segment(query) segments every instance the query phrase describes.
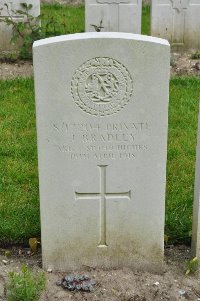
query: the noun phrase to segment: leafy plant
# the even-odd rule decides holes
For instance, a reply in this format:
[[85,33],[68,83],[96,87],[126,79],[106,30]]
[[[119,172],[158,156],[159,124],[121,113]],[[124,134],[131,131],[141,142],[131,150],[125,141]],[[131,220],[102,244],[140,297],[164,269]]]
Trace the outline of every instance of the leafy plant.
[[30,238],[29,240],[29,244],[32,254],[36,253],[38,245],[39,243],[40,245],[40,243],[37,238]]
[[200,59],[200,50],[197,50],[196,52],[192,54],[191,58],[194,59]]
[[[32,45],[34,41],[43,38],[44,36],[41,30],[40,19],[41,19],[41,15],[37,17],[35,17],[30,14],[30,11],[34,5],[25,3],[21,3],[21,10],[17,10],[15,11],[11,10],[10,11],[7,3],[3,4],[7,8],[8,17],[7,17],[0,19],[0,22],[4,22],[5,23],[9,26],[13,26],[13,34],[11,40],[11,42],[16,43],[16,41],[21,40],[22,45],[21,45],[19,57],[23,59],[28,59],[32,57]],[[19,21],[13,18],[13,14],[16,15],[16,14],[22,17],[24,19],[21,21]]]
[[176,58],[172,57],[170,59],[170,66],[172,67],[176,67],[177,64],[175,59]]
[[90,24],[93,28],[94,26],[95,31],[97,32],[101,32],[101,30],[105,27],[102,26],[103,22],[102,20],[101,20],[99,25],[91,24]]
[[17,61],[18,59],[18,53],[16,52],[2,52],[4,51],[0,52],[0,62],[4,63],[5,62],[10,62],[8,63],[12,62],[12,63]]
[[45,286],[45,277],[43,272],[40,272],[34,273],[26,266],[28,265],[22,265],[20,273],[12,272],[9,273],[9,282],[6,286],[6,290],[7,298],[8,301],[38,301],[42,290],[44,290]]
[[186,276],[192,273],[195,273],[197,271],[198,267],[198,261],[197,257],[195,257],[187,263],[187,269],[185,274]]
[[[20,40],[21,45],[19,54],[19,58],[24,59],[32,59],[32,46],[35,40],[39,40],[43,38],[49,37],[61,34],[62,29],[62,33],[67,33],[67,23],[65,14],[62,15],[63,20],[60,25],[54,16],[45,16],[44,21],[45,24],[42,29],[41,23],[41,19],[42,20],[44,16],[42,14],[36,17],[32,16],[30,12],[33,6],[32,4],[20,3],[21,9],[16,11],[10,10],[7,3],[3,4],[6,8],[8,16],[4,18],[0,18],[0,22],[5,22],[8,26],[12,26],[13,30],[13,34],[11,39],[11,43],[15,43]],[[17,20],[13,18],[13,15],[17,15],[16,14],[22,17],[22,21]]]

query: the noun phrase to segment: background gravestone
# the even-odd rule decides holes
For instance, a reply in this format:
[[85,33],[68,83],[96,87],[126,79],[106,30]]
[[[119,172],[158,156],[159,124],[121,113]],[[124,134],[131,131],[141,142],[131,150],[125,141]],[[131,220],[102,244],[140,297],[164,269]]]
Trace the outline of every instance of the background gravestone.
[[85,0],[85,23],[86,31],[90,32],[91,31],[95,31],[95,25],[99,26],[101,22],[103,27],[100,31],[120,32],[141,33],[141,27],[142,5],[142,0]]
[[[40,0],[36,0],[32,1],[28,0],[16,0],[10,1],[0,0],[0,9],[3,8],[0,12],[0,19],[3,19],[11,14],[14,20],[17,21],[22,21],[25,19],[19,14],[15,13],[17,9],[18,10],[22,10],[20,3],[25,3],[34,5],[30,11],[30,14],[36,17],[40,14]],[[19,47],[19,43],[13,44],[10,43],[11,37],[12,39],[13,31],[12,26],[9,26],[3,22],[0,22],[0,51],[8,51],[15,50]],[[7,3],[8,7],[8,11],[4,4],[3,3]]]
[[200,1],[198,0],[152,0],[151,19],[151,35],[167,39],[171,44],[173,46],[177,48],[200,48]]
[[160,270],[162,265],[164,244],[164,219],[166,172],[169,72],[170,47],[167,41],[150,37],[121,33],[85,33],[40,40],[33,44],[38,145],[43,259],[44,268],[63,270],[79,267],[83,265],[92,266],[115,267],[126,266]]
[[200,105],[199,107],[199,118],[197,143],[196,152],[196,161],[195,176],[194,195],[193,214],[193,224],[192,243],[192,251],[194,258],[196,255],[200,261]]

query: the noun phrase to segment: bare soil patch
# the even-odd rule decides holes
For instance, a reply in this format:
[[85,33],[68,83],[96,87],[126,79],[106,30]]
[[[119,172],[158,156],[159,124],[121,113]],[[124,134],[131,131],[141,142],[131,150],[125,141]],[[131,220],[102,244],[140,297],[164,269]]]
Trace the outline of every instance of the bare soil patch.
[[[162,300],[169,301],[187,300],[196,301],[200,300],[200,271],[187,277],[184,274],[186,265],[186,261],[190,258],[190,249],[185,246],[181,246],[175,247],[171,246],[166,249],[165,264],[165,270],[163,274],[152,274],[147,272],[143,272],[126,268],[121,269],[109,270],[96,269],[91,267],[85,267],[84,269],[76,271],[66,271],[66,273],[46,272],[46,290],[41,296],[40,301],[85,301],[103,301],[160,301]],[[41,253],[31,256],[27,256],[28,249],[12,249],[12,255],[9,259],[8,263],[4,265],[3,261],[8,259],[3,255],[0,256],[0,300],[5,301],[6,297],[4,289],[4,285],[7,280],[7,273],[10,271],[19,271],[21,264],[25,261],[32,269],[41,270]],[[93,292],[75,292],[67,291],[56,285],[57,281],[67,274],[86,274],[97,282]],[[4,250],[2,250],[1,254],[4,254]]]
[[[173,53],[171,56],[171,76],[177,75],[180,76],[190,75],[191,76],[200,76],[200,59],[191,59],[191,53]],[[32,62],[28,61],[18,61],[14,63],[0,62],[0,79],[13,79],[19,77],[32,77],[33,75],[33,69]]]
[[1,63],[0,61],[0,79],[13,79],[19,77],[32,77],[33,75],[33,69],[32,62],[28,61],[17,61],[19,62],[11,63]]
[[181,53],[183,54],[177,53],[172,53],[171,58],[171,75],[177,75],[181,76],[183,75],[200,76],[200,59],[191,59],[191,53]]

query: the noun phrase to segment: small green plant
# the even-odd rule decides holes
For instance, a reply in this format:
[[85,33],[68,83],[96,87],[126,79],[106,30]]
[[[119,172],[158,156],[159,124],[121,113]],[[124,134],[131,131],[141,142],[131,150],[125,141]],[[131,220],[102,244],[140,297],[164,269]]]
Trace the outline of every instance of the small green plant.
[[170,66],[172,67],[176,67],[177,64],[175,59],[176,58],[172,57],[170,59]]
[[6,286],[6,290],[7,300],[10,301],[38,301],[40,295],[42,291],[45,287],[45,277],[43,272],[40,272],[34,273],[26,266],[28,265],[22,265],[20,273],[12,272],[9,273],[9,281],[7,285]]
[[17,61],[18,59],[18,53],[16,52],[0,52],[0,62],[5,63],[3,62],[7,63],[6,62],[10,63],[11,62],[13,63]]
[[200,50],[198,50],[190,56],[192,57],[190,58],[195,59],[200,59]]
[[198,267],[198,261],[197,257],[195,257],[187,263],[187,267],[185,275],[187,276],[192,273],[195,273],[197,271]]
[[[23,59],[30,59],[32,56],[32,45],[34,41],[43,38],[44,36],[41,30],[40,21],[41,16],[35,17],[33,17],[30,13],[31,8],[32,10],[32,4],[23,3],[19,4],[21,5],[21,10],[17,10],[15,11],[11,10],[10,12],[7,2],[3,5],[5,6],[7,11],[8,17],[2,18],[1,17],[0,22],[4,22],[5,23],[9,26],[13,26],[13,34],[11,40],[12,43],[16,43],[16,41],[21,40],[22,45],[20,49],[20,52],[19,57]],[[12,17],[14,16],[12,15],[17,15],[16,14],[22,17],[22,21],[18,21]]]
[[[4,18],[0,18],[0,22],[5,22],[8,26],[12,26],[13,30],[13,34],[11,39],[11,43],[15,43],[20,40],[21,45],[19,55],[20,59],[32,59],[32,46],[35,41],[44,38],[59,35],[62,33],[66,34],[70,32],[67,31],[67,19],[65,14],[62,15],[62,21],[60,25],[54,17],[55,16],[45,16],[45,18],[42,14],[36,17],[31,15],[31,10],[33,6],[32,4],[20,3],[21,9],[16,11],[12,10],[9,10],[9,7],[7,3],[3,4],[6,8],[8,16]],[[13,15],[18,15],[22,17],[20,21],[13,18]],[[44,24],[42,29],[41,22],[43,18]],[[4,9],[0,9],[0,13]]]
[[91,24],[90,24],[93,28],[94,26],[95,31],[97,32],[101,32],[101,31],[104,27],[102,25],[103,21],[101,20],[99,25]]

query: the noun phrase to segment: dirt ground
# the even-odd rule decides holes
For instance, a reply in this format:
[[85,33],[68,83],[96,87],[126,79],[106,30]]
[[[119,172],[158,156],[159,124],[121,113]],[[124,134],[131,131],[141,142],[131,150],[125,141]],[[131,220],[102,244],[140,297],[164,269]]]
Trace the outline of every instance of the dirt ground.
[[29,61],[18,61],[20,62],[10,63],[5,63],[0,62],[0,79],[13,79],[19,77],[29,77],[33,76],[33,67],[31,62]]
[[[162,301],[160,300],[168,301],[187,300],[196,301],[200,300],[200,271],[187,277],[184,275],[186,267],[186,263],[190,257],[190,249],[185,246],[181,246],[175,247],[171,246],[166,248],[165,261],[165,268],[163,274],[153,274],[146,272],[142,272],[126,268],[113,270],[103,270],[90,267],[77,271],[66,271],[66,273],[45,272],[46,276],[46,289],[41,296],[40,301],[97,301]],[[1,248],[0,263],[0,301],[6,301],[6,295],[4,286],[7,281],[7,275],[9,271],[19,271],[21,265],[24,261],[35,270],[41,271],[41,253],[28,257],[29,249],[12,248],[12,256],[8,259],[3,255],[5,251]],[[69,274],[79,275],[82,274],[87,275],[96,281],[96,285],[93,292],[76,292],[66,291],[55,283],[64,276]]]
[[183,54],[177,53],[172,53],[171,56],[171,75],[179,75],[179,76],[183,75],[200,76],[200,59],[191,59],[191,53],[181,53]]
[[[195,60],[191,59],[191,53],[182,53],[184,54],[173,53],[171,56],[171,75],[178,75],[182,76],[183,75],[200,76],[200,59]],[[17,77],[29,77],[33,76],[33,67],[31,62],[29,61],[20,61],[13,63],[9,63],[1,62],[0,60],[0,79],[13,79]]]

